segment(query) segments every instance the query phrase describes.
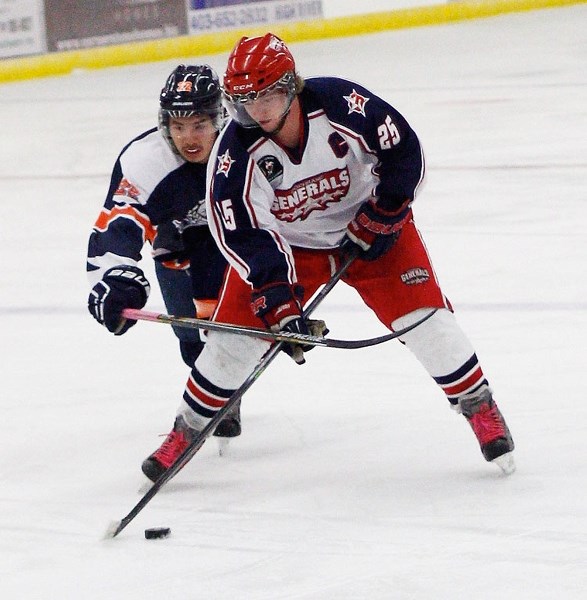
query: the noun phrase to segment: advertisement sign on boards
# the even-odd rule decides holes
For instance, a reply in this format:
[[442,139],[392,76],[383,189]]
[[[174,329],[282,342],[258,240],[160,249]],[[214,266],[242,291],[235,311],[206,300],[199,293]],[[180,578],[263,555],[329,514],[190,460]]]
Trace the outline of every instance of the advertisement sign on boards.
[[47,46],[50,51],[72,50],[178,36],[187,33],[185,0],[86,0],[45,0],[45,16],[47,32]]
[[0,58],[14,57],[25,55],[42,53],[46,51],[43,20],[42,15],[42,0],[0,0]]
[[323,18],[323,0],[189,0],[189,33],[194,34],[215,31],[264,25],[268,26],[277,22],[307,20]]

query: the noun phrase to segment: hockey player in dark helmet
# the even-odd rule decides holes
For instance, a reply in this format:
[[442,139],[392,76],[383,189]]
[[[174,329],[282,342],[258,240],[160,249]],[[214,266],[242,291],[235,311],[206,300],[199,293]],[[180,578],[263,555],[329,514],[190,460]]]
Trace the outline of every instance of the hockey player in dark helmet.
[[204,65],[191,66],[179,65],[169,76],[160,94],[159,129],[173,151],[189,162],[206,162],[215,139],[225,120],[225,111],[222,105],[221,89],[218,77],[211,67]]
[[[93,317],[110,332],[118,336],[126,333],[137,321],[122,318],[123,308],[143,308],[151,287],[139,265],[143,247],[148,241],[151,245],[157,279],[168,313],[179,316],[207,318],[214,309],[227,263],[213,241],[207,225],[204,205],[206,170],[209,156],[225,118],[218,75],[207,65],[178,65],[168,77],[159,97],[159,125],[142,133],[125,145],[115,163],[107,196],[89,239],[87,261],[88,278],[92,287],[88,299],[88,308]],[[166,457],[185,443],[185,438],[173,431],[159,449],[143,462],[143,472],[154,481],[166,467]],[[183,361],[191,368],[204,345],[197,330],[175,328]],[[239,406],[219,424],[215,432],[218,437],[233,437],[240,434]],[[142,360],[135,356],[128,360]]]

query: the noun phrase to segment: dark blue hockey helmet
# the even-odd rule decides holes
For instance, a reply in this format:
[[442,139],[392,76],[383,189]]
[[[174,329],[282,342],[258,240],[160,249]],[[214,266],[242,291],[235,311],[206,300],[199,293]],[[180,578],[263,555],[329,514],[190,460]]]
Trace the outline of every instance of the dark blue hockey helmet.
[[178,65],[169,76],[160,94],[159,123],[159,129],[174,151],[177,152],[169,131],[169,117],[188,117],[197,114],[205,114],[211,117],[214,127],[218,130],[222,129],[226,116],[222,101],[222,95],[220,83],[217,74],[210,66],[203,64],[201,65]]

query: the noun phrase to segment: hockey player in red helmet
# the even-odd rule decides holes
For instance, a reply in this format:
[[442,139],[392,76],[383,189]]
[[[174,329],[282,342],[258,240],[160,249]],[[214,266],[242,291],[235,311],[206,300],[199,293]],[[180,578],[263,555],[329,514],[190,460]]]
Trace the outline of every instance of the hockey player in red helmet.
[[[208,169],[206,208],[213,237],[230,264],[213,320],[306,334],[310,326],[303,307],[349,255],[359,255],[342,277],[386,328],[396,331],[413,324],[436,308],[435,315],[399,338],[421,364],[456,412],[462,414],[472,429],[485,459],[508,473],[514,472],[513,440],[473,346],[456,321],[451,304],[442,291],[411,209],[424,176],[423,152],[418,137],[404,117],[394,107],[362,85],[337,77],[319,77],[302,80],[287,45],[270,32],[263,36],[239,39],[229,57],[222,88],[231,118],[214,147]],[[190,374],[179,412],[194,430],[202,430],[251,373],[269,347],[266,341],[209,331],[205,347]],[[361,398],[367,386],[364,371],[356,372],[354,404],[358,415],[374,398]],[[284,345],[298,364],[304,364],[305,347]],[[390,401],[385,387],[377,392],[380,401]]]
[[258,127],[258,121],[249,114],[243,105],[263,105],[274,114],[273,104],[277,102],[278,123],[270,133],[276,133],[283,124],[296,94],[300,92],[303,86],[303,80],[296,78],[295,61],[289,50],[282,40],[269,33],[259,38],[241,38],[230,56],[224,78],[224,92],[227,99],[227,106],[230,116],[246,127]]

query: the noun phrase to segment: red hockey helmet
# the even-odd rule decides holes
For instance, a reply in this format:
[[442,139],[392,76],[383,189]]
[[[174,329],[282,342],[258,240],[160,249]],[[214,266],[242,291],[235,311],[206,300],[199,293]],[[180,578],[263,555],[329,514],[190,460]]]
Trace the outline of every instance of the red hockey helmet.
[[272,33],[268,33],[262,37],[248,38],[244,37],[240,39],[229,56],[227,69],[224,75],[224,91],[231,96],[238,96],[259,93],[277,82],[287,74],[295,72],[295,62],[289,50],[283,41]]
[[284,42],[274,34],[268,33],[263,36],[250,38],[244,37],[239,40],[230,54],[223,82],[223,91],[228,104],[229,114],[246,127],[256,125],[247,115],[242,105],[278,87],[285,88],[289,96],[287,110],[296,92],[296,81],[295,62],[293,56]]

